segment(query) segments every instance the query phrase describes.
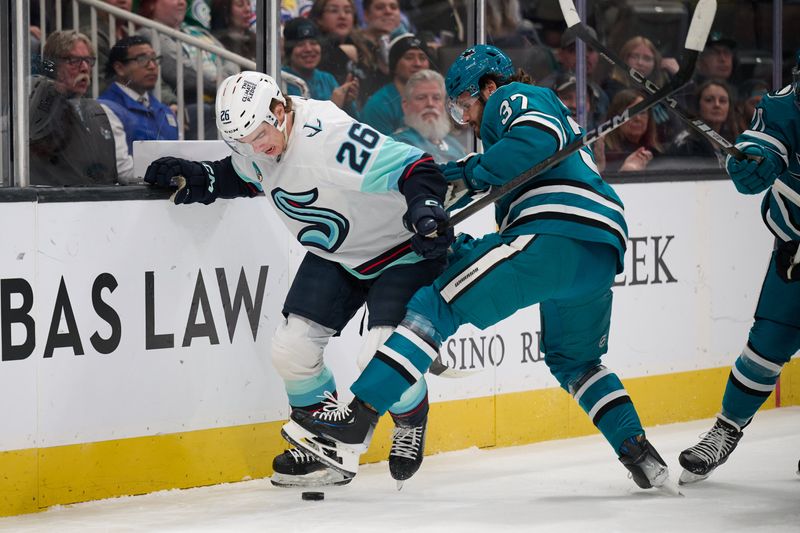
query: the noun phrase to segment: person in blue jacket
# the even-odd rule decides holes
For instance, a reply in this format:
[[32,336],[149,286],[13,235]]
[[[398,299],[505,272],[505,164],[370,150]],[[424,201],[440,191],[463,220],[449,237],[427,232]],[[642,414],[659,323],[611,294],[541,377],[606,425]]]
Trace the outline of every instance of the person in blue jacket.
[[691,483],[706,479],[719,466],[726,462],[742,437],[743,430],[775,389],[783,367],[800,348],[800,203],[800,69],[800,51],[798,51],[791,84],[778,91],[763,96],[755,111],[749,128],[736,138],[736,147],[747,155],[759,156],[760,160],[726,158],[726,169],[738,192],[750,195],[766,192],[762,202],[762,218],[775,239],[774,249],[771,254],[746,345],[732,366],[722,401],[721,409],[713,426],[697,444],[683,451],[678,457],[683,470],[680,479],[681,483]]
[[[430,285],[418,290],[407,305],[406,317],[376,353],[351,388],[355,400],[330,411],[292,415],[292,422],[283,427],[289,437],[301,443],[320,437],[334,441],[334,451],[345,464],[364,447],[380,414],[427,371],[443,342],[465,323],[484,329],[523,309],[539,303],[542,348],[547,366],[565,391],[572,395],[613,448],[639,488],[673,488],[666,463],[648,441],[634,405],[618,376],[600,361],[607,351],[612,307],[612,286],[616,274],[622,273],[627,234],[623,205],[613,188],[600,177],[590,147],[585,147],[495,202],[498,231],[477,239],[462,234],[454,245],[448,268]],[[483,152],[443,166],[445,178],[477,192],[504,184],[581,137],[584,133],[552,90],[532,85],[529,76],[522,71],[515,72],[509,57],[493,45],[477,45],[462,52],[445,77],[451,115],[458,122],[469,125],[483,142]]]
[[110,106],[122,123],[125,130],[129,153],[132,153],[132,142],[139,140],[178,140],[178,123],[172,109],[158,100],[153,92],[158,80],[160,58],[155,53],[148,40],[141,36],[135,35],[119,39],[111,49],[106,67],[106,77],[112,82],[99,97],[100,102]]

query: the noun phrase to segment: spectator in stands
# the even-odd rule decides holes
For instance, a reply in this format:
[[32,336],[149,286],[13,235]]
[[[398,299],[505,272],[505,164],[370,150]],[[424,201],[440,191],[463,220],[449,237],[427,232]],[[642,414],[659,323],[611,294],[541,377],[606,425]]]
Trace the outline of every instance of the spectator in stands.
[[[356,112],[354,105],[358,97],[359,81],[350,74],[343,85],[339,85],[333,75],[317,68],[321,59],[321,48],[319,31],[312,20],[302,17],[292,19],[285,24],[283,32],[284,40],[284,64],[283,70],[301,78],[305,81],[309,91],[309,97],[318,100],[332,100],[337,106],[355,116]],[[302,95],[302,90],[287,81],[287,95]]]
[[[733,100],[731,88],[723,81],[707,80],[696,89],[693,103],[699,117],[703,121],[717,133],[730,141],[740,133],[736,125],[735,112],[732,105]],[[682,156],[716,156],[721,167],[724,163],[724,155],[704,137],[692,130],[686,130],[677,135],[671,154]]]
[[[542,79],[539,85],[554,87],[556,78],[562,73],[570,71],[574,72],[577,64],[576,43],[576,36],[573,31],[567,30],[562,35],[559,48],[556,53],[557,66],[555,71],[550,75]],[[597,97],[592,106],[592,114],[589,118],[589,122],[599,123],[605,118],[609,103],[608,96],[596,82],[592,81],[592,77],[599,60],[599,55],[597,51],[586,45],[586,70],[592,95]],[[589,32],[596,38],[596,31],[589,26]]]
[[360,52],[353,37],[353,32],[358,23],[356,13],[356,8],[353,0],[316,0],[311,8],[309,18],[315,22],[320,30],[320,41],[322,49],[321,69],[330,72],[340,84],[346,81],[348,74],[356,74],[363,69],[359,68],[360,56],[367,56],[367,51]]
[[742,132],[748,129],[755,112],[755,108],[769,89],[768,83],[761,79],[751,79],[744,82],[741,86],[738,99],[735,108],[737,124],[737,131]]
[[[571,71],[562,71],[555,78],[553,89],[561,100],[571,112],[573,117],[577,117],[577,81],[575,73]],[[587,124],[587,128],[593,128],[598,125],[597,118],[593,112],[594,107],[598,104],[599,99],[599,95],[595,90],[596,85],[588,84],[586,89],[587,93],[587,98],[585,102],[586,114],[588,119]]]
[[160,60],[147,40],[141,36],[135,35],[118,40],[111,49],[106,67],[106,77],[110,84],[100,96],[99,101],[111,105],[124,127],[126,134],[128,151],[132,156],[132,142],[139,140],[178,140],[178,123],[172,110],[156,98],[152,91],[157,85]]
[[211,30],[213,35],[230,51],[253,61],[256,60],[257,38],[251,24],[253,14],[250,0],[212,0],[211,9]]
[[696,78],[698,85],[707,80],[712,80],[721,81],[731,85],[734,72],[735,60],[736,41],[727,37],[719,31],[715,31],[710,34],[705,47],[697,61],[695,78]]
[[43,76],[34,76],[30,98],[30,183],[57,186],[88,185],[109,185],[129,182],[133,177],[133,163],[128,151],[124,128],[112,110],[92,99],[84,97],[91,84],[91,69],[97,60],[88,37],[74,30],[52,32],[47,38],[44,49],[44,59],[55,64],[54,79]]
[[[109,20],[107,12],[97,9],[97,40],[96,44],[98,64],[102,67],[107,64],[112,40],[108,32],[109,28]],[[128,25],[127,21],[121,18],[115,18],[115,25],[113,41],[120,40],[128,35]],[[102,0],[110,5],[129,12],[131,11],[133,0]],[[81,25],[79,31],[91,38],[91,23],[87,9],[81,19]],[[99,80],[99,92],[103,92],[107,86],[106,81],[101,76]]]
[[399,129],[392,136],[397,140],[415,146],[432,156],[438,164],[462,158],[466,155],[466,150],[450,132],[451,126],[449,116],[445,109],[446,94],[443,77],[437,72],[427,69],[421,70],[410,76],[403,90],[402,105],[405,127]]
[[[200,51],[194,46],[181,43],[179,47],[181,63],[183,68],[183,85],[185,97],[190,101],[195,101],[197,84],[196,55],[201,52],[203,60],[202,78],[204,101],[213,105],[216,92],[218,74],[223,79],[238,72],[240,68],[234,63],[223,60],[221,72],[217,72],[216,55]],[[186,12],[186,0],[141,0],[139,6],[139,14],[186,34],[201,39],[214,46],[225,48],[210,32],[199,26],[184,23]],[[177,91],[178,54],[173,38],[165,34],[159,34],[159,49],[162,57],[161,70],[162,79],[172,90]],[[139,33],[153,43],[154,39],[154,31],[144,27]]]
[[487,42],[502,49],[528,48],[532,45],[521,30],[522,18],[518,0],[486,0],[486,34]]
[[[645,169],[653,158],[663,154],[663,149],[657,135],[655,124],[650,110],[633,116],[631,119],[604,137],[604,141],[606,170],[613,171],[640,171]],[[631,89],[623,89],[616,94],[609,107],[609,116],[616,116],[624,110],[641,102],[643,98],[638,92]]]
[[402,94],[407,81],[414,73],[430,68],[430,64],[427,47],[424,43],[412,34],[406,32],[391,41],[389,55],[389,67],[394,79],[369,98],[361,113],[361,121],[366,123],[385,135],[391,135],[394,131],[403,126]]
[[364,76],[361,80],[361,102],[364,102],[377,91],[392,80],[391,72],[388,64],[391,35],[401,27],[401,15],[398,0],[363,0],[365,27],[360,31],[353,34],[361,53],[360,64],[364,72]]

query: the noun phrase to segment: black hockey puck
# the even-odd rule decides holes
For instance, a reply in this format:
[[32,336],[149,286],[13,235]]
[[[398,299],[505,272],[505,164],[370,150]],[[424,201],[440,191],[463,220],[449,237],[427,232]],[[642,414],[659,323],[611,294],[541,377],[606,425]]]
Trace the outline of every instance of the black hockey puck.
[[324,500],[324,492],[318,492],[309,491],[301,493],[302,500],[313,501],[319,501]]

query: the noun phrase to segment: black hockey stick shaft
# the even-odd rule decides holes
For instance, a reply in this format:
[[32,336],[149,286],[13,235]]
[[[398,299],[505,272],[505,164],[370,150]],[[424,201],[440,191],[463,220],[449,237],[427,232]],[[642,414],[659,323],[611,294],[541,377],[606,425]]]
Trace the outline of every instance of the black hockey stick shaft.
[[[628,121],[637,114],[648,109],[665,98],[676,92],[689,82],[693,74],[698,55],[704,48],[716,11],[716,0],[700,0],[696,6],[688,31],[678,73],[665,86],[653,90],[647,98],[606,121],[539,163],[501,186],[493,187],[486,195],[471,203],[450,218],[447,224],[440,228],[438,233],[443,235],[445,227],[452,227],[526,183],[539,174],[553,167],[583,147],[591,144]],[[567,20],[567,26],[574,25],[574,20]]]
[[[652,94],[660,88],[636,70],[630,67],[590,33],[587,27],[580,19],[572,0],[559,0],[561,9],[568,26],[568,31],[572,31],[588,45],[593,48],[611,65],[625,71],[630,79],[639,86]],[[750,159],[760,162],[763,157],[744,153],[698,118],[691,118],[686,110],[672,97],[666,97],[663,102],[694,130],[716,145],[723,151],[738,160]]]

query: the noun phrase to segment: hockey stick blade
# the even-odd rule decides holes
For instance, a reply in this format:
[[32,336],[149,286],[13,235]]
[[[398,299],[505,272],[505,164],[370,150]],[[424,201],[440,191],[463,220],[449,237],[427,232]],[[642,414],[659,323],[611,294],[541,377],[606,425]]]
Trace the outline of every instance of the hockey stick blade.
[[[630,67],[596,38],[591,34],[587,26],[580,20],[572,0],[559,0],[564,17],[569,29],[589,46],[595,49],[611,66],[616,67],[626,72],[627,76],[636,84],[651,94],[660,88],[636,70]],[[759,162],[764,158],[760,156],[743,153],[730,142],[720,135],[704,122],[697,118],[691,118],[686,110],[672,97],[667,97],[663,102],[694,130],[716,145],[723,151],[738,160],[750,159]]]
[[539,174],[555,166],[565,159],[585,146],[589,145],[627,122],[639,113],[645,111],[679,90],[690,81],[698,57],[706,41],[716,9],[716,0],[700,0],[693,16],[686,39],[684,52],[678,73],[666,84],[635,105],[612,117],[544,160],[501,186],[493,187],[487,195],[473,202],[451,217],[448,223],[441,226],[438,234],[444,234],[446,227],[452,227],[524,184]]
[[439,355],[431,364],[428,370],[429,373],[433,375],[445,378],[453,378],[457,379],[470,377],[480,372],[482,370],[461,370],[448,367],[443,363]]

